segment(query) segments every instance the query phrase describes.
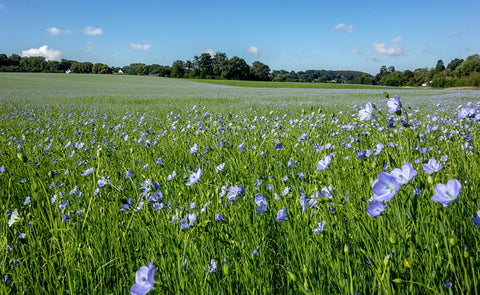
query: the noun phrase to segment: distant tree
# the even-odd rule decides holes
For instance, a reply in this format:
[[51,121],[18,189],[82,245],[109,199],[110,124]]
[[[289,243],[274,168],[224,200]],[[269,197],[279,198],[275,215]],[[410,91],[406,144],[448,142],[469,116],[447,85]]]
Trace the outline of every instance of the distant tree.
[[225,67],[228,61],[228,58],[226,53],[217,52],[213,58],[213,74],[215,77],[216,78],[221,78],[223,69],[223,67]]
[[437,71],[441,72],[445,70],[445,66],[443,61],[442,60],[438,60],[435,68]]
[[146,65],[142,63],[132,63],[128,66],[124,67],[124,70],[125,74],[130,75],[146,75],[148,74]]
[[169,77],[171,74],[171,68],[168,66],[164,66],[156,64],[152,64],[147,66],[147,71],[149,75],[158,75],[162,77]]
[[423,84],[428,82],[428,72],[429,72],[428,68],[419,68],[415,70],[414,70],[412,79],[411,77],[410,80],[410,82],[412,86],[420,86]]
[[46,62],[44,57],[39,56],[36,56],[32,57],[25,57],[20,60],[19,65],[21,71],[30,72],[41,72],[45,71],[47,63]]
[[383,75],[388,74],[389,72],[386,66],[384,64],[380,69],[379,73],[375,75],[374,79],[375,83],[379,83]]
[[22,58],[17,54],[11,54],[8,59],[9,63],[9,66],[18,66],[20,65],[20,61]]
[[8,56],[5,54],[0,54],[0,67],[7,66],[9,65]]
[[108,65],[101,63],[95,63],[92,68],[92,73],[97,74],[111,74],[112,72]]
[[458,77],[465,77],[469,76],[472,72],[480,72],[480,57],[479,53],[474,55],[470,56],[455,69],[455,75]]
[[270,70],[269,66],[262,63],[258,61],[254,61],[250,69],[250,75],[253,80],[266,81],[270,80],[269,76],[270,72]]
[[393,72],[382,76],[382,77],[379,84],[389,86],[401,86],[406,85],[407,81],[408,81],[404,75],[399,71],[395,71]]
[[456,59],[454,59],[447,65],[447,69],[451,72],[453,72],[456,68],[462,64],[464,60],[462,59],[454,58]]
[[245,61],[244,59],[237,57],[239,56],[234,56],[227,62],[222,72],[222,77],[226,79],[235,80],[247,80],[249,76],[250,71],[250,67],[249,66]]
[[93,64],[89,62],[73,62],[70,69],[74,73],[91,73],[92,71]]
[[171,67],[171,77],[178,78],[183,78],[185,74],[185,62],[184,62],[180,60],[175,60],[177,61],[174,61]]
[[58,69],[58,70],[64,72],[71,68],[71,66],[74,61],[63,59],[59,62]]
[[354,77],[352,80],[352,83],[355,84],[364,84],[369,85],[373,84],[374,77],[373,77],[369,75],[363,74],[364,75]]
[[46,63],[44,71],[46,72],[55,73],[62,72],[59,68],[60,63],[59,61],[55,61],[49,60],[51,61],[46,61]]
[[199,56],[195,56],[196,62],[198,68],[199,74],[199,78],[205,79],[208,78],[212,78],[213,76],[213,61],[212,56],[208,53],[203,53]]

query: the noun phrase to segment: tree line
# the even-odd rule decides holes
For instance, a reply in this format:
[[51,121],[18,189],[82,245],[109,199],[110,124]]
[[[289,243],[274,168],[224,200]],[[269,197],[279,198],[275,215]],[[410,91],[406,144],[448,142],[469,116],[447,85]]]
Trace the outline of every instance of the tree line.
[[380,68],[379,73],[374,76],[364,72],[354,71],[310,70],[301,71],[271,70],[269,66],[256,60],[250,65],[243,59],[237,56],[228,58],[226,53],[218,52],[214,55],[203,53],[196,56],[191,60],[175,60],[171,66],[153,64],[135,63],[122,67],[111,67],[102,63],[81,62],[64,59],[57,61],[46,60],[42,56],[28,57],[22,57],[16,54],[9,55],[0,54],[0,72],[40,72],[63,73],[69,71],[75,73],[111,74],[122,73],[129,75],[153,75],[165,77],[203,79],[251,80],[283,82],[323,82],[395,86],[427,86],[439,88],[447,87],[480,86],[480,55],[476,54],[463,59],[454,58],[446,67],[442,60],[438,60],[436,66],[431,68],[426,67],[413,70],[397,71],[394,66],[388,67],[384,65]]
[[353,79],[353,83],[364,84],[371,84],[391,86],[426,86],[438,88],[455,87],[462,87],[469,86],[480,87],[480,55],[476,54],[463,59],[456,58],[452,60],[445,66],[444,60],[438,60],[434,68],[419,68],[413,71],[409,70],[401,71],[397,71],[394,66],[387,67],[383,65],[378,73],[373,77],[362,77]]

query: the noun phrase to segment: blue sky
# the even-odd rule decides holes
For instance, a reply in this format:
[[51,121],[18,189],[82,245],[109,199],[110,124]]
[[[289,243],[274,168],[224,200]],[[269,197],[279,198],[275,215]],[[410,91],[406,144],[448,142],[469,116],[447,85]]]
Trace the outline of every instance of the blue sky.
[[464,58],[473,54],[480,54],[480,0],[435,1],[425,0],[409,1],[249,1],[98,1],[50,1],[0,0],[0,53],[25,55],[42,55],[50,59],[66,58],[80,61],[101,62],[113,66],[123,66],[135,62],[151,64],[171,65],[174,60],[189,60],[203,52],[225,52],[229,58],[236,56],[243,58],[250,64],[257,60],[269,65],[272,70],[284,69],[297,71],[311,69],[346,70],[358,70],[373,74],[377,73],[382,65],[393,66],[398,70],[434,67],[439,58],[447,64],[454,58]]

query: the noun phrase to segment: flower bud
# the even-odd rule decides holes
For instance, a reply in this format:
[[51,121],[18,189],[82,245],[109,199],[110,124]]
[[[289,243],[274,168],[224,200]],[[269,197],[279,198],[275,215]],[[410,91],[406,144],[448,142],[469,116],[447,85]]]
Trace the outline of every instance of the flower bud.
[[344,247],[344,252],[347,256],[350,252],[350,247],[347,243]]
[[404,281],[404,280],[400,278],[397,278],[392,280],[393,282],[398,284],[399,283],[405,282]]
[[450,238],[449,236],[448,241],[450,245],[451,246],[453,247],[457,245],[458,239],[454,236],[451,237]]
[[414,260],[411,258],[406,258],[404,261],[404,266],[407,268],[412,268],[414,264]]
[[393,234],[389,236],[389,240],[391,244],[396,245],[398,242],[397,238],[395,234]]
[[296,281],[296,276],[292,273],[289,271],[287,271],[289,277],[292,281]]

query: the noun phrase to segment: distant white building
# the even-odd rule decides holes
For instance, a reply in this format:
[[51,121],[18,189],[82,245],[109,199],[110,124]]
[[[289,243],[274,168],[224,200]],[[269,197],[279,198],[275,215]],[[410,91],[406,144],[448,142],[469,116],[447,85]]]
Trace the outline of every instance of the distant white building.
[[117,74],[121,74],[120,75],[124,74],[124,73],[121,68],[117,73]]
[[68,68],[65,72],[65,74],[70,74],[71,72],[70,68],[69,70]]

